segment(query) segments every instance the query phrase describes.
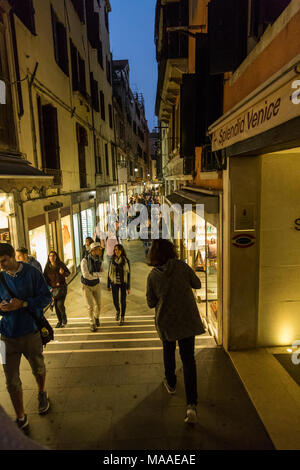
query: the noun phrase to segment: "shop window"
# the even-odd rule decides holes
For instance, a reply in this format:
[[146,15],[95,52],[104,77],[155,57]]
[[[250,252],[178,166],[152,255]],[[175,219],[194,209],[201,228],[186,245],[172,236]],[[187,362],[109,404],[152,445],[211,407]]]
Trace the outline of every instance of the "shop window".
[[52,6],[51,7],[52,24],[54,47],[55,61],[64,73],[69,77],[69,62],[68,57],[67,36],[66,29],[63,23],[60,22]]
[[112,130],[113,127],[113,121],[112,106],[111,104],[108,105],[109,113],[109,125]]
[[78,15],[81,22],[81,23],[85,23],[84,6],[84,0],[71,0],[72,3],[75,10]]
[[74,234],[75,254],[76,267],[78,267],[80,266],[81,258],[81,254],[80,247],[81,249],[80,235],[80,231],[79,218],[77,213],[73,215],[73,222]]
[[63,246],[64,262],[68,268],[70,270],[71,270],[74,264],[73,260],[73,256],[72,235],[71,237],[72,232],[71,223],[71,217],[72,216],[68,215],[66,216],[61,218],[61,224],[62,234]]
[[60,170],[60,149],[59,145],[58,122],[57,109],[50,104],[42,105],[41,99],[42,98],[38,97],[38,107],[39,119],[40,137],[41,149],[43,168],[46,169]]
[[29,29],[31,33],[35,35],[36,34],[35,23],[35,12],[33,4],[33,0],[11,0],[13,11],[27,28]]
[[90,81],[91,93],[91,97],[93,109],[97,112],[100,112],[99,101],[98,82],[94,79],[93,74],[94,73],[90,73]]
[[101,115],[101,119],[105,121],[106,117],[105,108],[105,97],[103,92],[101,89],[100,94],[100,101]]
[[11,233],[9,221],[9,215],[12,211],[12,209],[10,199],[5,193],[0,193],[0,242],[3,243],[3,242],[12,243],[11,237]]
[[29,230],[29,236],[30,252],[33,257],[40,263],[43,269],[44,269],[48,259],[47,239],[46,232],[46,227],[47,226],[43,225]]

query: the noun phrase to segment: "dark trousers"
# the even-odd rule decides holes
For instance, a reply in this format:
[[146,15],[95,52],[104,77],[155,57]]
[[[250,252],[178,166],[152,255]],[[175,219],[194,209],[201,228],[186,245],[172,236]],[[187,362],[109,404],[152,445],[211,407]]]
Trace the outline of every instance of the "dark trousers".
[[123,284],[112,284],[112,290],[113,300],[116,311],[116,312],[120,313],[119,294],[119,290],[121,293],[121,317],[125,317],[126,306],[127,286],[124,282]]
[[[190,337],[184,339],[178,340],[180,354],[183,366],[184,379],[186,395],[187,404],[192,404],[197,405],[198,398],[197,393],[197,379],[196,366],[194,354],[195,337]],[[164,359],[165,375],[168,383],[171,387],[175,387],[177,380],[175,372],[176,368],[175,354],[176,346],[176,342],[163,341],[163,355]]]
[[67,291],[65,288],[65,292],[63,296],[57,299],[54,299],[54,304],[56,313],[58,320],[60,323],[64,322],[64,324],[67,320],[66,314],[65,305],[64,305],[67,293]]

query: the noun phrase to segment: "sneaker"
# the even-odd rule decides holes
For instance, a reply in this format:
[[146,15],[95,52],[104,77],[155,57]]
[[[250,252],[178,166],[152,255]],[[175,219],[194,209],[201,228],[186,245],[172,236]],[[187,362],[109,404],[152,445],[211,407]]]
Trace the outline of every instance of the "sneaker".
[[184,421],[185,423],[194,424],[197,422],[197,416],[196,405],[188,405],[187,408],[186,415]]
[[121,317],[119,324],[120,326],[124,325],[124,317]]
[[38,397],[38,410],[39,414],[46,414],[48,411],[50,407],[50,403],[47,392],[39,392]]
[[65,325],[61,322],[58,322],[56,326],[54,327],[57,328],[63,328],[64,326]]
[[68,322],[66,317],[62,322],[63,327],[64,326],[67,325]]
[[163,383],[166,389],[169,394],[174,394],[176,390],[176,387],[171,387],[168,383],[166,378],[164,378]]
[[97,330],[97,328],[95,324],[93,325],[92,325],[90,329],[92,332],[96,332]]
[[95,318],[95,321],[96,327],[100,327],[100,322],[99,318]]
[[23,431],[25,434],[28,430],[29,426],[29,424],[26,413],[25,415],[24,413],[24,418],[22,419],[16,419],[16,421],[15,421],[19,429]]
[[120,317],[120,312],[116,312],[116,319],[115,317],[116,321],[119,321]]

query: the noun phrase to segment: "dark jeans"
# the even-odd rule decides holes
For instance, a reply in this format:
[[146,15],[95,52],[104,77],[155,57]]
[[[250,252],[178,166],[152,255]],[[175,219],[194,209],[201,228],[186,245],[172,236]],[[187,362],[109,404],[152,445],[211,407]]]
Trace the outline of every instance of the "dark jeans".
[[113,300],[116,311],[116,312],[120,313],[119,296],[119,291],[121,291],[121,317],[125,317],[126,306],[127,286],[124,282],[123,284],[112,284],[112,290]]
[[[197,405],[198,398],[197,393],[197,379],[196,366],[194,354],[195,337],[190,337],[184,339],[178,340],[180,354],[183,366],[184,379],[186,395],[187,404],[192,404]],[[163,341],[163,350],[165,373],[166,378],[168,383],[171,387],[175,387],[177,380],[175,372],[176,368],[175,354],[176,346],[176,342]]]
[[62,322],[66,323],[67,319],[66,314],[65,305],[64,305],[67,293],[67,289],[65,287],[63,290],[62,288],[63,295],[57,299],[54,299],[54,304],[57,317],[59,322],[62,323]]

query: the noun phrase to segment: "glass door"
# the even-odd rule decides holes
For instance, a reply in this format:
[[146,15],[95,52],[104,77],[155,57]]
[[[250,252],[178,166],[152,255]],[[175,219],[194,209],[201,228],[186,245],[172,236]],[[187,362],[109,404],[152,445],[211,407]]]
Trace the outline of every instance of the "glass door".
[[208,322],[212,328],[215,335],[217,336],[218,316],[218,278],[217,235],[217,228],[211,224],[207,222],[206,227],[206,280],[207,278],[206,287],[207,309],[207,318]]

